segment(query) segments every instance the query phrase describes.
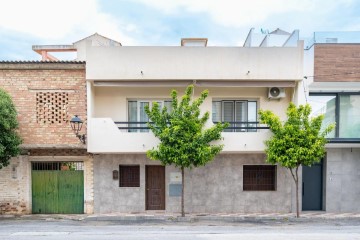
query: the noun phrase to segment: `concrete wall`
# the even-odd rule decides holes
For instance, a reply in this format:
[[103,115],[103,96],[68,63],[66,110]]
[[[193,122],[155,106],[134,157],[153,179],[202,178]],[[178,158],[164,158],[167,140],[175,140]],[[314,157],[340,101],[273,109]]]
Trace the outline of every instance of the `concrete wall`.
[[[265,154],[221,154],[214,161],[203,167],[185,171],[185,206],[186,212],[198,213],[202,212],[211,213],[270,212],[292,212],[292,191],[291,187],[292,181],[291,177],[286,169],[277,167],[277,191],[257,191],[251,192],[243,191],[243,164],[264,164],[265,158]],[[148,160],[144,154],[106,154],[94,156],[94,213],[138,212],[145,212],[145,165],[159,165],[159,162]],[[119,188],[119,180],[112,180],[112,170],[118,170],[120,164],[140,164],[140,188]],[[180,171],[171,166],[166,168],[166,212],[180,212],[180,197],[169,197],[169,191],[170,173]]]
[[333,149],[327,149],[326,166],[326,205],[325,210],[328,212],[360,212],[360,203],[359,205],[360,197],[360,148],[337,148]]
[[274,80],[301,80],[303,76],[303,46],[300,44],[296,47],[247,48],[245,47],[123,47],[88,47],[86,53],[87,68],[86,69],[86,80],[137,80],[156,79],[160,80],[179,79],[242,79],[249,80],[253,79]]

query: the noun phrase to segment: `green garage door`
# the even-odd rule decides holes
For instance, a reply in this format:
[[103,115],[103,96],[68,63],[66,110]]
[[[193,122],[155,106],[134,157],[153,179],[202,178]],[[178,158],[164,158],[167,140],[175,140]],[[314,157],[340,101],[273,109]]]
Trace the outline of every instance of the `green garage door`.
[[[32,212],[38,214],[80,214],[84,213],[84,175],[83,170],[76,169],[81,165],[78,163],[64,163],[58,162],[56,163],[33,163],[32,172]],[[68,165],[73,166],[69,169]]]

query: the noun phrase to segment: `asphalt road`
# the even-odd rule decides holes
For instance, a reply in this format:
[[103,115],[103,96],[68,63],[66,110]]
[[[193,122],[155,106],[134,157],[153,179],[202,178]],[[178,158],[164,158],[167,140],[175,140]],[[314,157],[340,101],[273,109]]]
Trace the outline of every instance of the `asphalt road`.
[[138,223],[130,224],[125,222],[87,221],[61,220],[23,220],[21,219],[9,220],[0,219],[0,239],[13,240],[29,240],[38,239],[54,240],[63,239],[70,240],[74,239],[79,240],[122,240],[145,239],[176,240],[180,239],[203,240],[252,239],[281,240],[302,239],[306,240],[331,239],[342,239],[347,240],[356,239],[360,239],[360,219],[346,220],[317,220],[291,221],[287,220],[247,221],[236,223],[207,222],[193,223]]

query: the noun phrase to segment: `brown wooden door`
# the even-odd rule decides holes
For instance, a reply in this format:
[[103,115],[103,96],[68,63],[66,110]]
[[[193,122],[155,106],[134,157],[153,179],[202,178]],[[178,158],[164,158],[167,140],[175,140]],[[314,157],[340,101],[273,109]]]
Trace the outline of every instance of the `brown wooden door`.
[[165,167],[163,166],[146,166],[146,210],[165,210]]

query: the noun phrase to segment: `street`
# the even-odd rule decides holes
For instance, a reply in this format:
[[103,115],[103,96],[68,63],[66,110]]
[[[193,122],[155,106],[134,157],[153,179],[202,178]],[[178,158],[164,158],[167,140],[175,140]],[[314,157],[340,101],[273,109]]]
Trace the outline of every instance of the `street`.
[[163,222],[138,222],[134,223],[117,221],[82,221],[65,219],[37,220],[9,219],[0,219],[0,240],[26,240],[39,239],[54,240],[63,239],[70,240],[74,239],[78,240],[87,239],[105,240],[122,239],[126,240],[139,239],[169,239],[173,240],[184,239],[222,239],[265,239],[269,240],[274,239],[286,240],[293,239],[315,240],[322,239],[342,239],[346,240],[355,239],[360,239],[360,219],[324,220],[318,219],[316,220],[308,219],[300,221],[294,220],[262,220],[244,221],[235,223],[217,222],[178,223],[172,222],[165,223]]

